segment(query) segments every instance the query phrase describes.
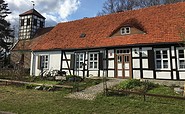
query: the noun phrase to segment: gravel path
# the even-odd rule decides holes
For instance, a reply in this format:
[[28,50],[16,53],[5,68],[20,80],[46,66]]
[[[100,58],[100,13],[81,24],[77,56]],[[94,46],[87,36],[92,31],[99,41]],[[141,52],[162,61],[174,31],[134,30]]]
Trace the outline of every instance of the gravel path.
[[[93,86],[90,87],[82,91],[78,92],[71,93],[66,96],[66,98],[82,99],[87,100],[91,100],[95,99],[96,95],[103,92],[103,83],[100,83],[100,84]],[[121,82],[122,81],[124,80],[122,79],[109,79],[107,82],[107,88],[109,88]]]

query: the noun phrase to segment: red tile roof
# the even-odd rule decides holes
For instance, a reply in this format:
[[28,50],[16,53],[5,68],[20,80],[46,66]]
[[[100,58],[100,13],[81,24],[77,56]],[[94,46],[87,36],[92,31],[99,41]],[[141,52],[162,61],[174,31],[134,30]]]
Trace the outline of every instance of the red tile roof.
[[54,28],[52,27],[48,27],[46,28],[41,28],[37,30],[36,34],[35,34],[33,39],[21,40],[18,41],[12,49],[14,51],[30,51],[31,50],[32,42],[36,42],[37,40],[38,39],[46,34]]
[[[139,44],[162,43],[168,42],[168,43],[181,41],[181,38],[179,36],[179,31],[178,31],[180,27],[185,27],[185,16],[184,18],[185,10],[185,2],[179,3],[168,5],[164,5],[151,7],[137,10],[123,12],[102,16],[91,18],[86,18],[79,20],[64,23],[60,23],[51,30],[48,34],[43,36],[33,43],[31,49],[34,50],[43,50],[64,49],[62,50],[69,49],[76,49],[95,48],[106,47],[119,46],[123,46]],[[137,22],[147,34],[139,34],[120,36],[113,37],[109,37],[114,31],[125,24],[132,25],[130,19],[137,20]],[[80,38],[80,35],[83,33],[87,34],[84,38]]]
[[46,18],[39,13],[39,12],[34,9],[30,9],[32,10],[29,10],[19,15],[20,16],[33,15],[35,15],[41,18],[45,18],[44,19]]

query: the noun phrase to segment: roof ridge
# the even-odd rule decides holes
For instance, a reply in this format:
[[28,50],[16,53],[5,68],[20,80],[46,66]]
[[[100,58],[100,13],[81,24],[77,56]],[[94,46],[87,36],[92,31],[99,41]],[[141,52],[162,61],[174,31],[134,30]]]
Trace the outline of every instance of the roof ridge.
[[40,14],[36,9],[31,9],[27,11],[26,11],[18,16],[23,16],[31,14],[37,15],[37,16],[45,19],[45,17]]
[[108,16],[122,14],[122,13],[126,13],[130,12],[137,11],[147,10],[153,8],[168,7],[173,6],[179,4],[185,4],[185,2],[179,2],[175,3],[169,4],[164,4],[152,6],[141,8],[136,9],[132,10],[128,10],[119,12],[112,13],[104,15],[92,17],[86,17],[79,19],[69,21],[63,22],[59,22],[58,24],[68,23],[73,22],[80,21],[88,19],[100,18]]

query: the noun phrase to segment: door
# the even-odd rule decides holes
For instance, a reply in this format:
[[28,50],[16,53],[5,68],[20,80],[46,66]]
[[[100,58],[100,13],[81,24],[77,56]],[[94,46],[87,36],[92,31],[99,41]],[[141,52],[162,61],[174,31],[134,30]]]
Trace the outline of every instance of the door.
[[132,77],[131,74],[132,69],[131,68],[131,59],[130,54],[120,54],[122,55],[118,55],[116,56],[117,60],[117,69],[116,70],[118,79],[119,78],[131,78]]

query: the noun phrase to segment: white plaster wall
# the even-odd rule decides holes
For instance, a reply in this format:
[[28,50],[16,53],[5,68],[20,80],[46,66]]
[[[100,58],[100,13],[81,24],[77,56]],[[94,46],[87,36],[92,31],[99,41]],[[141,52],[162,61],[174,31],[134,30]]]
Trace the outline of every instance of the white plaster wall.
[[176,75],[176,71],[173,71],[173,79],[177,79]]
[[141,53],[142,51],[142,57],[147,57],[148,55],[148,50],[152,50],[152,47],[143,47]]
[[140,79],[140,70],[133,70],[133,79]]
[[171,79],[171,72],[156,72],[156,78],[159,79]]
[[114,50],[112,49],[113,50],[108,50],[108,58],[114,58]]
[[36,75],[35,74],[35,69],[34,71],[35,68],[35,64],[34,66],[35,62],[35,57],[32,51],[31,53],[31,57],[30,70],[30,76]]
[[66,61],[62,61],[62,67],[64,68],[68,68]]
[[[71,54],[75,54],[71,52],[66,52],[66,56],[68,60],[69,59],[71,58]],[[63,55],[63,59],[66,59],[64,53]]]
[[89,77],[94,76],[98,76],[98,71],[89,71]]
[[153,75],[153,71],[145,70],[143,70],[143,78],[154,78]]
[[172,56],[175,56],[175,53],[174,46],[171,46],[171,52]]
[[142,59],[142,64],[143,68],[148,68],[148,59]]
[[61,54],[59,53],[51,53],[49,59],[50,57],[49,64],[49,69],[54,70],[60,70],[61,62]]
[[104,77],[102,76],[106,77],[107,76],[106,71],[100,70],[100,77]]
[[[132,48],[132,57],[139,57],[139,51],[140,53],[139,49],[140,48]],[[135,52],[136,52],[136,53],[135,54]]]
[[176,63],[175,59],[172,59],[172,65],[173,69],[177,69],[176,68],[175,62]]
[[[83,71],[78,70],[80,71],[75,71],[74,73],[75,75],[83,77]],[[69,72],[69,71],[68,70],[68,72]],[[72,72],[71,71],[71,73],[72,73]],[[69,74],[68,73],[68,75],[69,75]]]
[[[63,59],[66,59],[67,56],[68,61],[65,61],[67,60],[63,60],[62,63],[62,68],[68,68],[68,66],[69,64],[69,68],[70,66],[70,61],[69,60],[71,59],[71,54],[75,54],[71,52],[66,52],[66,57],[63,55]],[[68,62],[68,64],[67,66],[67,62]],[[69,71],[68,70],[68,72],[69,72]]]
[[38,63],[38,56],[47,55],[48,55],[49,59],[49,66],[48,70],[60,70],[61,60],[61,51],[47,51],[45,52],[33,52],[32,56],[31,60],[32,59],[31,61],[33,65],[30,71],[31,71],[30,74],[32,75],[39,76],[40,70],[41,69],[37,69]]
[[179,72],[179,78],[181,79],[185,79],[185,72]]
[[113,79],[114,75],[114,70],[109,70],[108,73],[108,77],[112,77]]
[[133,68],[140,68],[140,60],[138,59],[133,59]]
[[108,68],[114,68],[114,60],[109,60],[108,63]]

